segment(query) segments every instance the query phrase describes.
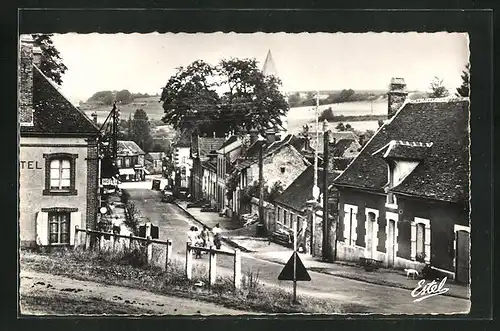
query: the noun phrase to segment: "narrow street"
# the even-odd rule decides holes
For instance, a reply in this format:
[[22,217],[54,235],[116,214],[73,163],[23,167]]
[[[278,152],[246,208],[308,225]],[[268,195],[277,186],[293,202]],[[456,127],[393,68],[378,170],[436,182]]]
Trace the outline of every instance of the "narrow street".
[[[298,295],[306,295],[349,302],[370,307],[370,312],[384,314],[420,314],[437,313],[442,314],[464,312],[468,310],[470,304],[468,300],[439,295],[414,303],[409,290],[367,283],[355,280],[347,279],[310,271],[311,282],[298,282],[297,291]],[[161,240],[172,239],[173,243],[173,251],[176,257],[182,261],[185,257],[185,251],[186,233],[191,225],[200,226],[187,216],[184,211],[174,204],[161,202],[159,192],[144,188],[128,189],[131,195],[131,199],[141,212],[144,221],[149,221],[160,227],[159,235]],[[253,257],[251,253],[242,253],[242,273],[253,272],[254,276],[258,271],[260,283],[270,286],[279,286],[291,290],[293,286],[291,282],[278,281],[277,277],[284,266],[282,265]],[[217,256],[217,263],[218,267],[217,271],[218,275],[232,275],[232,258],[224,256]],[[202,260],[193,260],[200,265],[205,265],[208,271],[208,260],[205,256]]]

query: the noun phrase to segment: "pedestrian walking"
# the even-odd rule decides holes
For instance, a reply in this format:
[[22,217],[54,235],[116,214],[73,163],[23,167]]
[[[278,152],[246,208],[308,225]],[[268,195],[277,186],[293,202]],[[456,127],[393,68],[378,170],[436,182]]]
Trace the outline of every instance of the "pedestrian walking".
[[207,248],[209,243],[210,238],[210,234],[208,229],[205,225],[201,233],[201,236],[203,247]]
[[[194,247],[201,247],[202,245],[201,233],[200,232],[197,227],[194,227],[195,239]],[[199,249],[195,249],[195,258],[201,258],[201,250]]]
[[218,250],[219,249],[221,248],[221,230],[219,224],[217,223],[215,227],[212,230],[213,235],[214,239],[214,244]]

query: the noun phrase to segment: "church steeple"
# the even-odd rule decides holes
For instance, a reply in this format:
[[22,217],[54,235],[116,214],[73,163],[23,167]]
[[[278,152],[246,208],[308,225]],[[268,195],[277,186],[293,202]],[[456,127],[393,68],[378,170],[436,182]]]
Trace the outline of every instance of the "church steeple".
[[270,50],[269,49],[263,66],[262,71],[265,75],[273,75],[276,77],[278,77],[278,75],[274,61]]

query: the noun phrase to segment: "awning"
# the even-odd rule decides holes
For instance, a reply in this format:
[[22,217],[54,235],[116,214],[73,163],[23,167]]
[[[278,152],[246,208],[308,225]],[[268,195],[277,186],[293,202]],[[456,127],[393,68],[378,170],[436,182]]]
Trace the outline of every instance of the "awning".
[[151,173],[146,169],[144,167],[143,171],[144,169],[145,174],[149,175]]
[[119,169],[119,174],[122,175],[135,175],[135,173],[134,169],[126,168],[122,169]]

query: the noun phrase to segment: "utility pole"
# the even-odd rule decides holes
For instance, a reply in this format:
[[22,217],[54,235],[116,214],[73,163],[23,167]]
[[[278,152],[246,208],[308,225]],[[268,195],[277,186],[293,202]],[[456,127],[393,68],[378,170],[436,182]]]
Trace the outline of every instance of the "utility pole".
[[261,226],[261,230],[265,230],[264,213],[264,208],[263,204],[264,196],[264,188],[263,181],[264,183],[263,174],[263,142],[261,142],[259,148],[259,158],[258,162],[259,170],[259,222]]
[[118,115],[116,105],[116,101],[113,105],[112,111],[113,113],[113,129],[112,133],[113,153],[113,158],[116,163],[117,153],[117,137]]
[[314,167],[314,175],[313,192],[312,192],[314,200],[318,200],[319,196],[318,177],[318,159],[319,137],[319,121],[318,117],[319,99],[319,91],[317,91],[316,98],[315,116],[316,124],[316,146],[315,150]]
[[329,224],[328,213],[329,215],[328,206],[328,186],[329,154],[329,138],[328,123],[326,119],[323,124],[324,145],[324,149],[323,154],[324,154],[323,169],[323,233],[322,256],[324,261],[330,261],[329,236],[328,230],[329,228]]

